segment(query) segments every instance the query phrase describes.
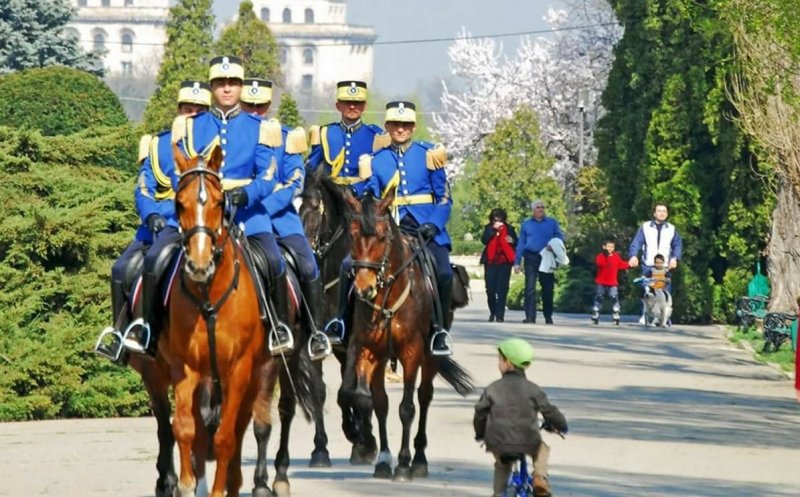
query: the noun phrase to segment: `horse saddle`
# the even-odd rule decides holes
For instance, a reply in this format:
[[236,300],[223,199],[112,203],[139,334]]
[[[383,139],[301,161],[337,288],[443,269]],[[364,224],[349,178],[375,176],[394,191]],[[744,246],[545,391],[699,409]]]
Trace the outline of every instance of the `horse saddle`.
[[[251,275],[255,280],[260,302],[262,306],[262,313],[266,312],[265,306],[269,297],[267,289],[272,287],[272,278],[267,255],[260,243],[255,243],[251,244],[247,242],[243,240],[243,250],[245,262]],[[286,263],[287,279],[290,292],[295,308],[299,308],[299,295],[301,295],[297,267],[296,256],[291,248],[279,241],[278,245],[281,251],[281,255]]]

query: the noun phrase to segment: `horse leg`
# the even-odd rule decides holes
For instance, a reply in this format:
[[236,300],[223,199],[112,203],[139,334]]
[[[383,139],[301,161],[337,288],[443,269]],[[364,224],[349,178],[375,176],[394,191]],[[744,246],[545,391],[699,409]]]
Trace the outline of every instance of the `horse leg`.
[[417,434],[414,440],[415,454],[412,463],[412,473],[414,477],[428,477],[428,463],[425,454],[425,450],[427,446],[426,426],[428,413],[433,396],[433,380],[436,374],[436,369],[434,361],[429,358],[423,365],[420,385],[418,389],[418,400],[420,408],[420,415]]
[[[253,380],[248,389],[242,405],[243,408],[239,409],[238,416],[235,427],[236,445],[228,468],[226,497],[238,497],[243,481],[241,466],[243,440],[251,419],[251,413],[256,411],[254,404],[255,400],[263,391],[260,387],[261,383],[260,378],[254,375]],[[258,374],[262,374],[263,368]],[[271,495],[270,491],[267,495]]]
[[[350,460],[351,465],[371,465],[377,454],[377,444],[373,435],[371,426],[372,410],[371,395],[367,387],[363,387],[359,398],[358,392],[357,379],[355,371],[358,351],[356,347],[350,346],[347,351],[347,355],[342,363],[342,383],[338,392],[337,402],[341,409],[343,418],[342,428],[348,440],[353,444]],[[359,403],[359,399],[366,400]]]
[[254,475],[254,487],[252,491],[253,497],[272,497],[274,494],[268,486],[267,448],[272,429],[273,421],[271,412],[275,389],[278,376],[277,361],[269,361],[260,371],[261,379],[259,391],[253,407],[253,421],[254,433],[257,443],[257,460]]
[[172,497],[177,485],[177,476],[175,472],[173,456],[175,441],[170,421],[171,411],[171,406],[168,394],[169,384],[169,371],[163,367],[164,363],[145,360],[135,354],[130,358],[129,365],[141,375],[145,387],[148,393],[153,414],[157,422],[157,432],[159,444],[159,448],[156,467],[158,472],[158,478],[156,483],[155,492],[155,497]]
[[210,440],[209,427],[205,424],[202,412],[203,401],[209,399],[208,391],[210,384],[206,381],[201,381],[195,393],[193,410],[195,425],[195,436],[193,441],[192,456],[194,474],[197,482],[195,492],[199,497],[203,497],[208,495],[208,483],[206,477],[206,463],[209,458],[209,444]]
[[401,448],[398,454],[398,465],[395,469],[394,478],[395,481],[407,481],[412,478],[411,461],[411,457],[409,445],[411,427],[415,414],[415,408],[413,399],[417,376],[419,368],[418,360],[415,358],[408,361],[403,361],[404,384],[403,397],[399,409],[399,414],[402,424],[402,439]]
[[[325,429],[323,409],[321,409],[314,417],[315,430],[314,447],[308,467],[330,467],[331,463],[328,448],[327,450],[328,439],[327,434]],[[314,366],[321,387],[316,391],[318,406],[324,406],[326,399],[326,391],[322,376],[322,361],[314,361]]]
[[280,378],[281,392],[278,409],[281,424],[280,443],[279,449],[275,461],[275,465],[276,475],[273,484],[273,490],[278,497],[289,497],[290,493],[290,487],[287,472],[290,464],[289,447],[289,440],[291,424],[295,415],[296,405],[296,400],[289,374],[284,368],[280,373]]
[[380,363],[372,364],[370,387],[372,395],[372,401],[378,423],[380,442],[380,450],[373,477],[378,478],[392,478],[392,456],[389,449],[387,427],[386,425],[388,412],[388,396],[385,389],[384,378],[385,362],[381,361]]
[[193,403],[197,387],[200,382],[200,375],[183,364],[177,364],[172,369],[172,377],[174,382],[175,412],[172,425],[175,439],[178,445],[180,465],[180,474],[177,491],[177,497],[195,497],[196,478],[193,471],[192,456],[192,450],[194,439],[196,435],[196,426]]
[[[235,485],[237,494],[242,481],[241,472],[241,467],[232,463],[240,441],[237,437],[236,428],[241,414],[239,410],[245,410],[248,417],[252,414],[253,401],[248,396],[254,382],[253,368],[255,366],[251,357],[246,356],[241,358],[229,372],[227,376],[228,384],[223,396],[221,415],[221,420],[213,441],[217,464],[210,497],[224,497],[226,488],[230,492],[231,487]],[[235,481],[227,483],[229,473],[235,475]]]

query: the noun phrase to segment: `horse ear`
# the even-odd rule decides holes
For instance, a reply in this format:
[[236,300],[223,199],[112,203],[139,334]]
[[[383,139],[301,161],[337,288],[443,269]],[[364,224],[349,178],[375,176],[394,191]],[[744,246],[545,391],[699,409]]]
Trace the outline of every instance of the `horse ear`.
[[378,205],[379,212],[383,212],[389,210],[392,206],[394,202],[396,194],[396,186],[392,186],[385,196]]
[[343,188],[343,196],[346,204],[351,212],[357,214],[361,213],[361,203],[355,196],[350,188]]
[[173,150],[173,155],[175,163],[175,168],[177,173],[180,174],[184,171],[189,170],[188,164],[188,160],[175,142],[172,146]]
[[216,172],[220,171],[223,160],[223,156],[221,147],[215,146],[211,152],[208,163],[207,164],[209,168]]

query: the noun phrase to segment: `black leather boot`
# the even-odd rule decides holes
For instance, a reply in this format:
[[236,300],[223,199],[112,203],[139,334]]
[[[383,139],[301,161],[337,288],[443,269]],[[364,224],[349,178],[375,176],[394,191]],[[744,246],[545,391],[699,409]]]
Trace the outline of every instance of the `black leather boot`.
[[276,355],[283,353],[288,353],[294,350],[294,340],[291,330],[288,325],[290,321],[290,302],[287,273],[285,269],[282,274],[274,278],[274,282],[272,290],[272,297],[275,309],[275,322],[269,338],[269,349],[271,354]]
[[442,320],[439,329],[434,331],[431,341],[431,351],[433,355],[447,356],[452,355],[452,341],[449,333],[449,329],[451,325],[450,303],[452,292],[452,279],[446,283],[441,282],[437,282]]
[[104,329],[99,337],[95,347],[95,353],[116,362],[121,361],[123,345],[123,337],[122,333],[128,321],[128,316],[121,317],[122,311],[126,301],[124,289],[124,282],[115,280],[111,280],[111,287],[112,313],[112,321],[113,325]]
[[323,331],[328,338],[331,344],[336,345],[344,343],[346,329],[346,323],[348,319],[349,301],[349,292],[352,285],[352,281],[349,270],[342,269],[340,273],[339,286],[339,303],[337,316],[328,322]]
[[303,292],[312,323],[311,330],[311,334],[309,338],[309,354],[312,360],[319,360],[331,354],[331,345],[327,336],[323,332],[319,331],[323,321],[323,284],[319,276],[313,280],[302,284]]
[[150,356],[155,357],[157,353],[157,345],[160,329],[161,314],[162,310],[159,302],[158,275],[144,271],[142,278],[142,318],[133,321],[129,326],[124,335],[124,345],[130,351],[138,353],[145,353]]

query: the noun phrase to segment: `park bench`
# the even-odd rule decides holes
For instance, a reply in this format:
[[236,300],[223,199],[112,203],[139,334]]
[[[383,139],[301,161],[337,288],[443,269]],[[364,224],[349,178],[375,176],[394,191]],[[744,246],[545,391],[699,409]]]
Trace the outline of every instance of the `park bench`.
[[735,307],[739,325],[739,329],[745,330],[753,327],[758,320],[762,320],[766,317],[769,297],[757,295],[752,297],[741,297],[737,299]]
[[790,340],[793,348],[796,349],[797,345],[797,321],[798,317],[796,313],[770,312],[763,317],[763,336],[765,341],[762,351],[766,353],[778,350],[784,341]]

